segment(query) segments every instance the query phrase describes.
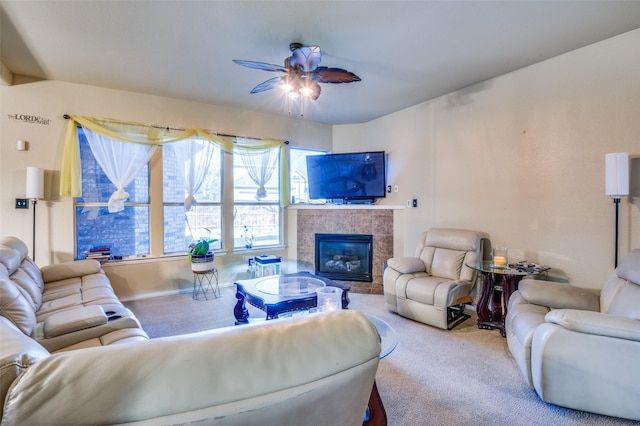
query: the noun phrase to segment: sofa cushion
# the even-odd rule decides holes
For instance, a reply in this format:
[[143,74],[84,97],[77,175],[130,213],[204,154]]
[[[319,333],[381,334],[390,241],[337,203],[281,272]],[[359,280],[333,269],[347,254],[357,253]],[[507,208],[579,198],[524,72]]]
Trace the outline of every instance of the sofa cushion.
[[618,316],[636,320],[640,320],[640,285],[627,282],[620,290],[616,298],[611,303],[608,308],[607,313],[614,316]]
[[600,311],[600,299],[597,291],[592,289],[583,288],[556,282],[527,278],[519,282],[519,292],[528,303],[539,305],[555,309],[578,309],[594,311]]
[[6,318],[0,316],[0,340],[2,349],[0,352],[0,401],[4,401],[8,390],[11,385],[20,374],[32,365],[40,360],[49,356],[50,354],[47,350],[35,341],[27,336]]
[[459,251],[473,251],[478,250],[481,238],[479,233],[473,231],[457,229],[449,229],[431,228],[426,232],[425,246],[441,247]]
[[25,244],[20,240],[14,237],[5,237],[0,240],[0,263],[2,263],[9,272],[9,274],[13,273],[20,265],[22,263],[23,259],[27,257],[28,250]]
[[466,252],[439,248],[434,251],[433,260],[431,264],[431,275],[455,280],[459,280]]
[[435,296],[436,290],[441,283],[445,280],[439,277],[426,276],[426,277],[415,278],[407,281],[404,291],[406,298],[423,304],[434,305]]
[[78,260],[49,265],[48,265],[41,268],[41,272],[44,282],[49,283],[72,278],[82,277],[88,275],[101,273],[103,272],[100,264],[96,259],[82,259],[82,260]]
[[83,307],[62,311],[51,315],[45,320],[43,329],[45,338],[51,338],[107,323],[107,316],[102,307],[98,305]]
[[603,287],[600,299],[601,311],[612,315],[624,317],[632,319],[640,319],[640,250],[633,250],[624,257],[615,271]]
[[622,260],[620,264],[616,269],[616,274],[621,278],[635,284],[640,286],[640,249],[636,249],[629,252]]
[[141,328],[126,328],[113,331],[102,336],[84,340],[81,342],[65,347],[53,352],[54,353],[71,351],[73,350],[104,346],[116,344],[127,343],[149,339],[148,335]]
[[7,318],[10,322],[16,325],[25,335],[29,336],[33,331],[36,324],[36,317],[32,305],[23,294],[23,292],[8,276],[7,270],[4,265],[0,264],[0,315]]
[[37,281],[30,276],[23,267],[19,267],[14,273],[10,275],[10,280],[14,282],[31,306],[31,308],[34,312],[38,310],[42,303],[42,293],[43,287],[41,278]]

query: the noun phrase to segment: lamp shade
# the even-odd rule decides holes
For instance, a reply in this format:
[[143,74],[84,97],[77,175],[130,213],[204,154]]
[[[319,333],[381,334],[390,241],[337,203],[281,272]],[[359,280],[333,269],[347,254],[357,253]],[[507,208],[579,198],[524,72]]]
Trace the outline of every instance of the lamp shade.
[[43,198],[44,194],[44,169],[35,167],[27,167],[26,192],[26,197],[30,199],[39,199]]
[[629,157],[628,153],[610,153],[605,155],[605,186],[606,194],[617,198],[622,195],[629,195]]

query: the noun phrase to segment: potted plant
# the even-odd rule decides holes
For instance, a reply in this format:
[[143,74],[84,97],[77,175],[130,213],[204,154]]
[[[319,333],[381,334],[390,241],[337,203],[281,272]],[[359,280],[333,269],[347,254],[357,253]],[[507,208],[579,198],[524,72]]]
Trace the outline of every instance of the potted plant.
[[253,248],[253,238],[254,240],[253,234],[250,229],[247,225],[243,225],[243,232],[242,236],[244,237],[245,241],[245,249],[249,249]]
[[219,239],[201,238],[200,240],[189,245],[188,253],[191,266],[193,272],[207,272],[213,270],[214,258],[214,253],[210,249],[210,244],[217,242]]

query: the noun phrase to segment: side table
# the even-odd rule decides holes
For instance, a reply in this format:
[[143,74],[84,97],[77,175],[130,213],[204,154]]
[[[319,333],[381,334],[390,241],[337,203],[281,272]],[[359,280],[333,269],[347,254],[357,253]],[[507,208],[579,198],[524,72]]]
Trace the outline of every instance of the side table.
[[[199,292],[202,291],[206,301],[207,299],[207,291],[211,290],[213,294],[216,298],[220,296],[220,292],[218,280],[218,271],[214,266],[211,270],[205,271],[193,271],[193,291],[192,298],[197,301]],[[215,287],[212,281],[215,277]]]
[[545,273],[551,268],[547,267],[527,268],[512,267],[515,265],[510,265],[507,267],[495,267],[492,261],[482,261],[481,263],[467,264],[467,266],[479,272],[483,277],[483,286],[477,306],[478,324],[478,328],[483,329],[498,329],[503,337],[506,337],[505,328],[505,320],[509,299],[514,292],[518,289],[518,284],[524,277],[538,275]]

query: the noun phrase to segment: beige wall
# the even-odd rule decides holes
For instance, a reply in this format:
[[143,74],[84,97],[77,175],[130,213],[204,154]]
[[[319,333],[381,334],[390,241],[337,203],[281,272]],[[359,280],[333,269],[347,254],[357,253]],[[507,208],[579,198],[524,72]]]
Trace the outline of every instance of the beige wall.
[[[611,152],[629,152],[630,157],[640,157],[640,41],[640,29],[467,88],[365,124],[334,126],[334,150],[385,149],[390,153],[389,184],[399,185],[399,192],[390,194],[383,203],[404,205],[407,199],[418,198],[418,208],[402,210],[402,242],[396,242],[406,256],[412,254],[420,231],[432,227],[459,227],[488,232],[494,245],[507,245],[511,256],[553,266],[553,274],[585,287],[600,287],[613,268],[614,234],[614,205],[604,192],[604,154]],[[620,206],[620,255],[640,246],[640,193],[632,204],[631,197],[623,197]],[[631,170],[638,180],[640,171]]]
[[[63,114],[71,114],[103,117],[184,128],[199,127],[220,132],[249,136],[277,138],[291,141],[292,146],[315,147],[330,150],[332,131],[331,126],[274,115],[263,114],[199,103],[56,81],[30,81],[18,78],[13,86],[0,86],[0,236],[13,235],[24,240],[31,249],[32,229],[32,210],[14,210],[14,199],[25,195],[26,166],[35,166],[45,168],[45,199],[37,204],[36,259],[40,266],[74,259],[74,217],[72,199],[56,197],[66,121]],[[187,260],[183,258],[161,264],[151,261],[107,266],[106,271],[114,279],[116,290],[121,297],[131,297],[137,293],[169,291],[190,286],[191,276]],[[246,271],[246,252],[219,257],[215,263],[221,265],[222,281],[231,282]],[[30,123],[7,118],[9,114],[21,114],[37,116],[50,120],[49,125]],[[29,151],[16,151],[16,141],[20,139],[29,141]],[[153,229],[152,234],[162,234],[162,229]]]
[[[390,152],[390,183],[399,186],[399,192],[390,194],[383,203],[403,206],[407,199],[418,198],[418,208],[396,211],[394,254],[412,254],[420,231],[433,226],[471,228],[489,233],[495,245],[508,245],[512,256],[553,266],[554,274],[588,287],[599,287],[613,267],[614,206],[604,194],[604,153],[629,152],[631,157],[640,157],[640,57],[636,54],[640,41],[640,29],[500,77],[492,79],[368,123],[330,127],[311,122],[198,103],[54,81],[30,82],[18,78],[14,86],[0,86],[0,235],[15,235],[31,245],[31,210],[14,210],[14,198],[23,196],[27,165],[46,168],[46,201],[38,202],[36,257],[40,265],[73,259],[73,201],[55,197],[66,113],[113,118],[180,127],[202,127],[222,132],[292,140],[293,144],[342,152],[369,149],[382,149]],[[184,258],[158,266],[155,261],[107,267],[121,297],[132,297],[137,293],[167,291],[190,286],[189,268]],[[624,196],[620,206],[620,253],[640,245],[640,193],[633,204]],[[218,257],[226,282],[243,275],[245,255]],[[9,119],[8,114],[38,115],[51,120],[49,125],[31,124]],[[18,138],[31,142],[29,151],[19,152],[14,148]],[[295,229],[295,223],[285,225],[286,229]]]

